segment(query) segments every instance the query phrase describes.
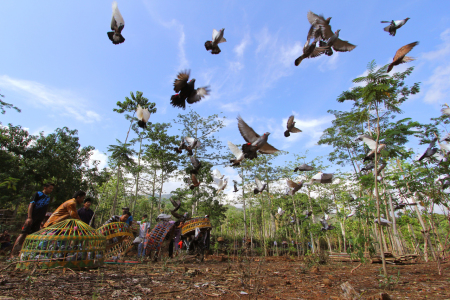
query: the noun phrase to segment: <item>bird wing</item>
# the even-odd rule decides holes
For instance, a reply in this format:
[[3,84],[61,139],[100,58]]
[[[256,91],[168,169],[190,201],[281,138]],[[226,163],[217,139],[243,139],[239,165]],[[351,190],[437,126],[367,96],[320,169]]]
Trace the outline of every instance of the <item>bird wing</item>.
[[260,137],[242,118],[239,115],[237,119],[238,121],[238,128],[242,136],[247,143],[252,143]]
[[360,135],[359,138],[361,140],[372,150],[375,150],[376,146],[376,141],[373,140],[372,137],[371,137],[367,135]]
[[287,124],[287,128],[289,129],[292,125],[293,127],[294,119],[294,115],[291,115],[288,119]]
[[289,179],[286,180],[288,186],[295,189],[296,188],[298,187],[298,184]]
[[185,140],[189,145],[191,147],[192,147],[195,141],[195,138],[187,137],[186,135]]
[[265,143],[259,150],[260,153],[265,154],[272,154],[278,151],[279,151],[279,150],[275,148],[271,145],[267,143]]
[[[222,43],[227,41],[225,40],[227,39],[223,38],[223,33],[224,29],[222,29],[219,31],[218,32],[215,28],[214,30],[213,28],[212,41],[217,44]],[[222,36],[219,41],[220,34],[221,36],[222,34]]]
[[323,52],[324,54],[326,50],[324,49],[320,49],[322,48],[315,47],[313,51],[312,52],[309,57],[313,58],[316,57],[317,57],[323,54]]
[[441,112],[446,115],[450,115],[450,108],[446,107],[448,108],[443,108],[442,107]]
[[216,169],[213,171],[215,176],[219,178],[222,178],[222,176],[219,170],[217,169]]
[[334,41],[332,48],[333,47],[334,50],[340,52],[345,52],[352,51],[357,46],[352,44],[347,41],[342,40],[338,38]]
[[150,117],[150,113],[147,108],[146,108],[142,110],[142,118],[139,119],[142,120],[145,122],[147,122],[148,121]]
[[214,42],[216,38],[219,34],[219,32],[215,29],[213,29],[212,37],[212,41]]
[[333,178],[333,174],[331,173],[322,173],[322,175],[321,179],[325,181],[328,180],[332,180]]
[[324,174],[320,172],[318,173],[311,178],[311,180],[321,180],[322,178],[322,174]]
[[323,220],[320,220],[321,225],[322,223],[323,228],[327,228],[328,226],[327,222],[326,221],[322,219]]
[[223,180],[219,178],[215,177],[213,178],[215,183],[216,183],[216,185],[220,186],[218,187],[222,186],[223,182]]
[[229,141],[228,140],[228,145],[230,150],[237,159],[238,159],[242,156],[243,152],[235,145]]
[[193,175],[192,173],[191,178],[193,185],[197,185],[198,183],[198,181],[194,173]]
[[189,79],[190,74],[190,70],[185,70],[180,72],[179,72],[177,76],[177,79],[175,79],[174,84],[174,91],[178,93],[179,92],[180,92],[182,88],[186,85]]
[[394,57],[393,61],[396,61],[401,59],[415,47],[415,46],[420,43],[418,41],[411,43],[404,46],[397,50],[397,51]]
[[193,167],[197,169],[198,168],[200,164],[199,160],[195,157],[194,156],[190,156],[191,164],[192,162]]
[[256,177],[255,178],[255,182],[258,190],[260,190],[264,187],[263,186],[260,180]]
[[[117,28],[121,27],[122,25],[124,28],[124,20],[118,8],[117,2],[115,0],[112,4],[113,18],[116,23]],[[113,30],[116,28],[113,28],[113,21],[111,24],[111,29]]]
[[310,10],[307,14],[307,18],[311,25],[315,23],[313,22],[317,22],[319,24],[325,23],[325,19],[323,15],[318,15],[314,13],[311,11]]
[[437,140],[437,138],[434,138],[430,143],[428,149],[434,148]]
[[139,104],[136,110],[136,114],[138,119],[141,120],[143,119],[143,109]]
[[209,87],[201,87],[196,90],[195,94],[187,98],[187,101],[190,105],[199,101],[207,95],[209,95],[210,91]]

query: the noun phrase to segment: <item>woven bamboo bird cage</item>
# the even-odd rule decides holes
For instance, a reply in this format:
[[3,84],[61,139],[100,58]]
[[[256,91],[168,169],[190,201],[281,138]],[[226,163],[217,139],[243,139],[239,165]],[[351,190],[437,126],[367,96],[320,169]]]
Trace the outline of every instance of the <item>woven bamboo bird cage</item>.
[[43,268],[67,267],[72,269],[93,268],[103,265],[105,248],[105,237],[97,233],[96,230],[79,220],[69,219],[57,223],[47,227],[27,236],[23,245],[20,255],[20,259],[16,268],[25,269],[36,266]]
[[203,229],[203,228],[207,228],[211,229],[212,227],[209,218],[205,217],[196,217],[198,218],[193,218],[185,222],[182,228],[182,234],[183,236],[191,232],[195,231],[196,228]]
[[134,236],[132,232],[132,228],[124,222],[112,222],[101,227],[97,229],[98,233],[106,237],[106,244],[105,259],[116,259],[120,257],[123,257],[130,248],[134,239]]

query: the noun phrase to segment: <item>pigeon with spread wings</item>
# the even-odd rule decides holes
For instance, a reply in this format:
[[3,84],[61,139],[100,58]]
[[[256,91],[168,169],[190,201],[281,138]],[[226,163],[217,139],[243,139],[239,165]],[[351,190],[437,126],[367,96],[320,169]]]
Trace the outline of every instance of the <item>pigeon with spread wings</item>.
[[218,192],[224,190],[226,187],[228,182],[228,178],[226,179],[225,179],[214,177],[214,181],[215,183],[218,187]]
[[394,66],[404,63],[410,62],[415,60],[415,58],[407,56],[406,56],[415,46],[419,44],[420,43],[416,41],[416,42],[411,43],[404,46],[397,50],[392,62],[388,67],[387,71],[388,73],[392,70]]
[[173,148],[175,152],[176,151],[179,154],[181,154],[183,149],[186,149],[186,144],[184,140],[184,138],[181,142],[179,147],[177,147]]
[[200,101],[204,97],[209,94],[210,90],[209,87],[202,87],[195,89],[195,79],[189,80],[190,74],[190,70],[187,70],[180,72],[174,82],[174,90],[177,94],[173,95],[171,98],[171,106],[177,107],[185,109],[186,107],[186,102],[192,104]]
[[247,143],[242,145],[242,150],[244,154],[244,158],[253,159],[257,157],[257,151],[263,154],[272,154],[280,150],[275,148],[267,142],[270,133],[266,132],[262,136],[258,135],[240,116],[237,118],[238,122],[238,126],[240,133],[244,139]]
[[390,32],[388,33],[392,36],[395,36],[397,29],[401,28],[410,18],[406,18],[406,19],[394,21],[395,20],[389,21],[381,21],[381,23],[391,23],[383,29],[385,30],[383,31]]
[[307,18],[312,27],[313,25],[315,29],[310,29],[308,36],[308,38],[311,38],[312,33],[316,31],[316,30],[320,30],[322,40],[326,40],[332,37],[333,33],[329,24],[331,19],[331,17],[325,19],[323,15],[318,15],[310,11],[307,14]]
[[[376,141],[371,137],[368,135],[364,134],[359,136],[354,140],[357,141],[362,141],[369,147],[371,151],[368,152],[363,161],[371,160],[374,158],[376,149]],[[378,153],[380,153],[382,149],[383,149],[387,146],[384,144],[378,144],[377,154]]]
[[234,159],[230,159],[230,163],[232,163],[232,166],[238,166],[244,159],[244,153],[235,145],[229,141],[228,140],[228,145],[230,150],[236,158]]
[[185,137],[184,139],[185,143],[185,148],[188,153],[189,156],[192,156],[193,154],[193,149],[198,148],[202,145],[201,144],[198,140],[199,139],[189,137]]
[[318,51],[330,51],[326,54],[328,55],[332,55],[332,49],[339,52],[349,52],[353,50],[357,46],[345,41],[340,39],[339,36],[340,29],[334,33],[332,37],[329,38],[327,42],[322,42],[320,46],[321,47],[317,47]]
[[256,194],[260,193],[266,188],[267,184],[265,182],[264,184],[262,183],[261,182],[256,176],[255,178],[256,188],[254,190],[254,194]]
[[221,43],[226,42],[226,39],[223,37],[224,33],[224,28],[218,31],[215,29],[213,29],[212,40],[213,41],[206,41],[205,43],[205,47],[207,51],[211,50],[211,54],[219,54],[221,51],[217,44]]
[[302,132],[301,130],[295,127],[294,115],[291,115],[288,120],[287,123],[287,129],[284,133],[285,138],[290,136],[290,132],[295,133]]
[[136,114],[138,119],[138,126],[142,128],[147,128],[147,126],[146,125],[150,117],[150,113],[147,108],[142,108],[139,104],[136,110]]
[[112,32],[107,32],[107,34],[112,43],[116,45],[124,42],[125,40],[121,33],[124,28],[124,20],[118,8],[117,2],[115,0],[112,4],[112,13],[111,28]]
[[306,185],[309,183],[304,183],[302,182],[296,183],[293,181],[289,179],[287,179],[287,184],[290,189],[288,193],[288,194],[292,196],[299,190],[304,186],[302,185]]
[[323,220],[320,220],[320,222],[322,225],[322,226],[321,230],[324,231],[333,230],[335,227],[333,225],[329,225],[327,221],[325,219],[321,219]]

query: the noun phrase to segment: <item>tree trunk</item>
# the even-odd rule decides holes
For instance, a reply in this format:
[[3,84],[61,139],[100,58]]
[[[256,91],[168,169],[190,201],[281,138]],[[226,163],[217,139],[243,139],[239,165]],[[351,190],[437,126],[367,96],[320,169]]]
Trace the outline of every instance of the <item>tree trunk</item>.
[[140,160],[142,148],[142,138],[143,137],[139,136],[140,143],[140,147],[138,157],[138,171],[137,173],[135,185],[136,185],[135,195],[135,199],[133,207],[133,215],[135,214],[136,204],[137,206],[138,190],[139,176],[140,172],[139,167],[140,169]]

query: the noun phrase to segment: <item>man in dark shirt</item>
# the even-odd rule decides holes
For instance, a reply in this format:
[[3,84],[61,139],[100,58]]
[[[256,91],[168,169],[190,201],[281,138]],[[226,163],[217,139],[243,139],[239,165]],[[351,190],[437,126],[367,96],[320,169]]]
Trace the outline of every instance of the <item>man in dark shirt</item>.
[[41,223],[45,217],[50,200],[49,194],[53,191],[54,185],[53,183],[45,183],[42,192],[38,191],[33,197],[28,207],[28,213],[27,218],[22,228],[22,232],[16,240],[12,251],[11,252],[11,256],[18,254],[27,235],[35,232],[39,230]]
[[[83,222],[89,225],[94,214],[94,211],[90,209],[92,202],[91,198],[86,198],[84,201],[84,206],[77,211],[80,218]],[[92,226],[93,228],[94,221],[92,221]]]

